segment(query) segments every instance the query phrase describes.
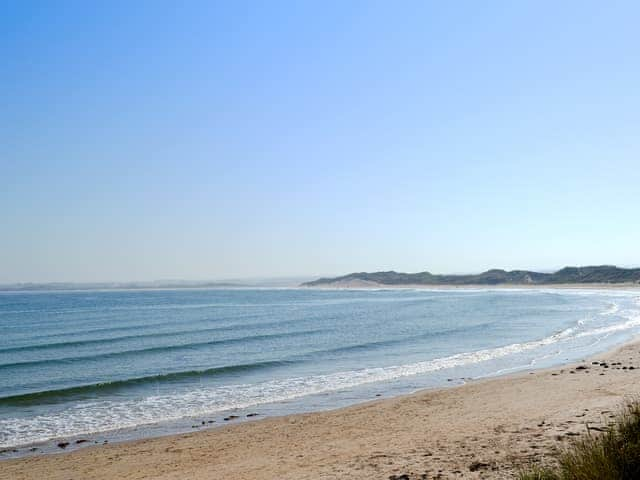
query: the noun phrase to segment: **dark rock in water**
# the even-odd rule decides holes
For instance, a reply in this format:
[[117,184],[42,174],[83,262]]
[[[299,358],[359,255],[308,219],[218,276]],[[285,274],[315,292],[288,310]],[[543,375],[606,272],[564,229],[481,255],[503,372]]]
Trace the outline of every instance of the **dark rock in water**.
[[591,364],[594,365],[599,365],[599,362],[595,361],[592,361]]
[[229,416],[224,418],[224,421],[228,421],[240,418],[236,415],[231,415]]
[[203,420],[201,423],[201,425],[205,425],[207,423]]
[[249,417],[254,417],[260,415],[257,413],[250,413],[245,416]]
[[37,447],[33,447],[29,449],[31,450],[29,451],[34,452],[38,450],[38,449]]
[[490,465],[486,463],[477,461],[475,461],[469,466],[469,470],[473,472],[490,467]]
[[57,445],[59,448],[64,449],[69,445],[69,442],[59,442]]
[[583,366],[585,365],[580,365],[575,368],[575,370],[585,370],[589,367]]
[[629,366],[628,368],[629,370],[633,370],[636,368],[633,366]]
[[88,440],[84,439],[79,439],[75,441],[75,444],[80,444],[88,442]]
[[212,424],[210,423],[215,423],[215,420],[208,420],[207,423]]

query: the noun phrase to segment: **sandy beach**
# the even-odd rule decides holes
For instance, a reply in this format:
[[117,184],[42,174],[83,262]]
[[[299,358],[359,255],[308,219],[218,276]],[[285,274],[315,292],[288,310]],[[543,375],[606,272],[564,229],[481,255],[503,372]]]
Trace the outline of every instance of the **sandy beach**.
[[640,480],[640,225],[637,221],[640,189],[640,103],[637,41],[640,2],[464,2],[185,2],[141,2],[8,1],[0,18],[3,60],[0,219],[0,480],[505,480]]
[[5,479],[219,479],[331,479],[340,478],[369,479],[410,478],[512,478],[519,467],[533,462],[548,463],[553,461],[553,452],[589,428],[597,432],[628,398],[637,394],[640,380],[640,342],[636,340],[613,351],[574,365],[471,382],[461,386],[420,392],[406,396],[370,402],[334,411],[286,416],[204,430],[194,433],[85,448],[72,452],[0,461],[0,478]]

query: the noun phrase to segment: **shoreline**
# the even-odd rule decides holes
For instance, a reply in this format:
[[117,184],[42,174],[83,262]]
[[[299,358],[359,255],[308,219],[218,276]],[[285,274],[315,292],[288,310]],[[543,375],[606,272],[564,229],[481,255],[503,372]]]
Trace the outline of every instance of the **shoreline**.
[[[515,375],[521,372],[536,371],[566,364],[588,356],[602,354],[628,340],[628,335],[626,339],[620,339],[587,351],[567,355],[552,362],[542,361],[542,365],[522,364],[497,367],[483,372],[448,372],[435,381],[408,381],[406,386],[396,384],[392,386],[389,382],[397,382],[402,376],[387,381],[367,382],[345,389],[336,389],[325,392],[252,405],[196,414],[190,413],[184,416],[116,428],[93,431],[78,431],[64,435],[12,445],[0,446],[0,461],[36,456],[69,453],[95,445],[114,444],[193,433],[268,418],[278,418],[298,414],[305,414],[332,411],[359,405],[374,400],[397,398],[415,393],[455,387],[469,382]],[[419,379],[428,373],[409,375]],[[318,400],[324,396],[332,396],[331,400]],[[477,352],[470,350],[467,354],[482,353],[484,349]],[[446,360],[450,357],[432,359],[433,361]],[[600,343],[601,338],[592,345]]]
[[[580,363],[582,367],[575,371],[576,363],[538,370],[524,371],[469,381],[463,385],[423,390],[406,395],[363,402],[333,410],[273,417],[186,433],[85,447],[72,451],[0,460],[0,479],[73,478],[214,478],[266,479],[273,478],[388,478],[392,475],[408,474],[411,479],[426,473],[431,478],[511,478],[515,468],[532,461],[543,464],[553,461],[551,455],[566,439],[586,431],[585,425],[602,425],[627,396],[635,395],[640,391],[633,386],[640,378],[640,339],[636,339]],[[591,363],[605,359],[606,366]]]
[[640,292],[640,284],[636,283],[587,283],[545,284],[497,284],[493,285],[485,284],[467,284],[463,285],[441,284],[382,284],[373,282],[357,281],[350,281],[346,282],[335,282],[321,285],[305,286],[300,286],[297,288],[313,290],[428,290],[548,290],[609,290],[616,291],[623,290]]
[[347,282],[335,282],[327,284],[309,286],[300,284],[273,286],[257,285],[199,286],[137,287],[83,288],[45,289],[0,289],[0,294],[41,293],[67,293],[100,292],[145,291],[173,291],[206,290],[401,290],[406,289],[417,290],[421,289],[428,290],[499,290],[503,289],[526,290],[551,289],[566,290],[619,290],[640,291],[640,283],[580,283],[536,284],[462,284],[458,285],[450,284],[385,284],[361,281],[349,281]]

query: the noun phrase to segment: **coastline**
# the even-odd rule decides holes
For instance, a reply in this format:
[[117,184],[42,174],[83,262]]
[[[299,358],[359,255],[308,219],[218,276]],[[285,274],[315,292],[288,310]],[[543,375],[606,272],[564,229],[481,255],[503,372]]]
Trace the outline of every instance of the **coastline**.
[[[408,395],[367,402],[335,410],[275,417],[189,433],[88,447],[71,452],[0,460],[0,479],[124,478],[128,479],[219,478],[250,479],[294,478],[388,478],[393,475],[407,474],[411,478],[472,478],[511,478],[520,466],[533,462],[545,464],[553,461],[552,452],[574,436],[605,424],[627,397],[638,394],[636,385],[640,378],[640,339],[634,340],[579,364],[569,365],[475,380],[460,386],[424,390]],[[606,361],[606,366],[592,362]]]
[[274,286],[262,285],[196,286],[130,287],[111,287],[65,288],[49,289],[45,288],[31,289],[20,289],[12,288],[4,289],[0,285],[0,294],[47,293],[115,292],[140,291],[165,291],[234,290],[366,290],[402,290],[407,289],[444,290],[555,290],[617,290],[640,291],[640,283],[623,282],[619,283],[584,283],[530,284],[511,284],[505,283],[491,284],[387,284],[359,280],[355,281],[342,281],[310,286],[301,284],[291,284]]
[[586,283],[542,284],[508,284],[504,283],[492,285],[488,284],[464,284],[459,285],[445,284],[383,284],[374,282],[358,280],[352,281],[342,281],[310,286],[302,285],[298,287],[303,289],[334,290],[401,290],[405,289],[416,290],[422,289],[427,290],[548,290],[615,290],[640,291],[640,284],[636,283]]

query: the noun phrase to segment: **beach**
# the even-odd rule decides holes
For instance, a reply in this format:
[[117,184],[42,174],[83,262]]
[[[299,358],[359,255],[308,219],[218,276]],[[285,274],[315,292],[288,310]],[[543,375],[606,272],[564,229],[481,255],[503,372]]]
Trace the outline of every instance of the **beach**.
[[640,480],[640,255],[638,137],[640,64],[636,61],[638,2],[580,4],[445,2],[184,2],[42,2],[13,2],[3,11],[4,107],[0,253],[0,480],[425,480],[429,479]]
[[512,478],[519,468],[534,463],[553,463],[553,452],[590,428],[594,434],[611,419],[628,398],[637,395],[640,375],[640,344],[637,340],[614,350],[577,364],[474,381],[461,386],[425,391],[390,399],[378,400],[332,411],[271,418],[192,433],[84,448],[73,452],[6,460],[0,463],[0,479],[181,479],[320,479],[351,478],[356,479],[421,478]]

